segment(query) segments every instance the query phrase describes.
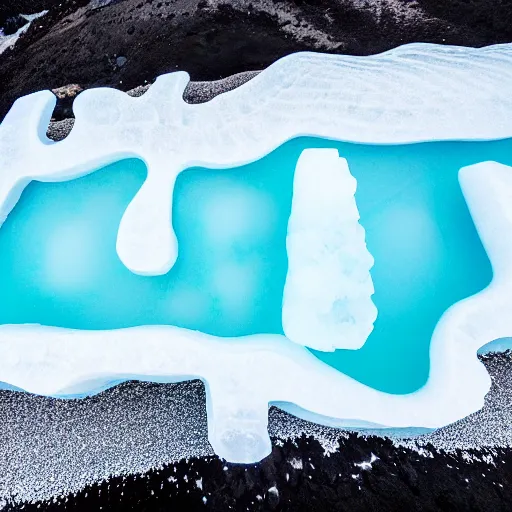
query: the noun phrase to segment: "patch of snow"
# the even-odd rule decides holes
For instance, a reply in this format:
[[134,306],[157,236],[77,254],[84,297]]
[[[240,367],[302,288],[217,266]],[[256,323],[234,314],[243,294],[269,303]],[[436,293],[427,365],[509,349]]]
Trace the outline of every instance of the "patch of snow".
[[294,469],[301,470],[303,469],[303,465],[302,460],[297,458],[294,458],[290,460],[289,463]]
[[492,456],[484,454],[482,457],[482,461],[488,464],[494,465],[495,466],[494,460]]
[[373,469],[372,468],[372,464],[376,461],[380,459],[372,453],[371,456],[370,461],[364,461],[360,463],[354,463],[354,466],[360,467],[364,471]]

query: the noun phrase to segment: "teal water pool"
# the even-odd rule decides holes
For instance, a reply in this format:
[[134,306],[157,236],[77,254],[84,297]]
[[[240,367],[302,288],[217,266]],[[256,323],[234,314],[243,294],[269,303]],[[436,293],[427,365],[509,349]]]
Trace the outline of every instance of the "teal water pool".
[[287,271],[286,234],[291,205],[294,167],[303,148],[334,147],[345,157],[358,184],[356,199],[369,250],[376,262],[370,273],[375,287],[374,302],[379,312],[375,327],[364,347],[358,351],[340,350],[331,353],[313,352],[324,362],[370,386],[391,393],[411,393],[426,382],[429,369],[428,351],[430,339],[436,323],[449,306],[483,289],[492,280],[491,268],[460,190],[457,175],[460,167],[491,159],[512,166],[512,141],[439,143],[392,146],[357,145],[307,138],[291,141],[259,161],[239,168],[226,170],[191,169],[181,173],[176,184],[173,208],[174,227],[179,243],[179,258],[169,274],[158,277],[143,277],[129,272],[116,255],[116,236],[122,214],[145,179],[146,169],[140,160],[124,160],[80,179],[62,183],[31,183],[0,230],[0,324],[34,323],[80,329],[111,329],[150,324],[170,324],[221,336],[239,336],[256,333],[282,333],[281,314],[282,294]]

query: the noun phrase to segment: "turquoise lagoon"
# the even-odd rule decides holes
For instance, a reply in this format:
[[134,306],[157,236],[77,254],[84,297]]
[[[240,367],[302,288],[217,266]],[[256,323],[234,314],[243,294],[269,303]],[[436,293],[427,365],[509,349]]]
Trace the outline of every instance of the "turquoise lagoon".
[[391,393],[412,393],[428,380],[430,338],[441,315],[451,305],[483,289],[492,279],[492,270],[465,203],[457,178],[460,167],[490,159],[512,166],[512,139],[489,142],[443,142],[395,146],[359,145],[303,137],[287,143],[259,161],[226,171],[195,168],[184,171],[177,180],[173,205],[174,228],[179,242],[179,258],[169,274],[147,278],[131,273],[116,256],[117,227],[126,208],[146,177],[145,164],[135,159],[121,161],[82,178],[62,183],[31,183],[0,230],[0,324],[32,323],[78,329],[113,329],[150,324],[169,324],[227,337],[261,333],[282,333],[281,308],[287,265],[285,237],[291,206],[294,167],[303,148],[334,147],[346,158],[358,184],[356,199],[369,250],[376,260],[371,272],[375,290],[373,300],[379,311],[374,330],[361,350],[340,350],[330,353],[312,351],[320,360],[374,388]]

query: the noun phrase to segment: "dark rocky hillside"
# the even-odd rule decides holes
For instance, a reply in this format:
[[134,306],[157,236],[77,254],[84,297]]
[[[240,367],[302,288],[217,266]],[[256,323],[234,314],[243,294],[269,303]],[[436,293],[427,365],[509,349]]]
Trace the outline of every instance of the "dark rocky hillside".
[[[475,453],[477,460],[467,461],[460,452],[453,454],[438,453],[433,447],[429,447],[432,457],[420,455],[408,449],[397,448],[389,441],[377,437],[361,438],[354,434],[347,439],[341,439],[338,451],[326,458],[319,443],[313,439],[304,437],[294,442],[287,441],[283,446],[274,446],[273,453],[259,465],[246,467],[226,464],[217,458],[191,459],[140,475],[113,478],[100,484],[87,487],[77,494],[44,503],[24,504],[23,512],[98,511],[143,511],[152,512],[201,510],[224,512],[230,510],[236,511],[343,512],[481,511],[508,511],[512,502],[512,458],[510,450],[499,449]],[[492,453],[493,464],[482,462],[481,457]],[[21,509],[6,505],[5,512]]]
[[102,85],[128,90],[152,81],[160,74],[179,69],[188,71],[193,80],[215,80],[243,71],[263,69],[280,57],[295,51],[310,50],[361,55],[377,53],[405,43],[418,41],[477,46],[512,41],[512,0],[506,0],[148,0],[5,0],[0,7],[0,27],[10,17],[49,8],[49,13],[35,21],[12,50],[5,51],[0,57],[0,120],[17,97],[38,90],[77,84],[84,88]]

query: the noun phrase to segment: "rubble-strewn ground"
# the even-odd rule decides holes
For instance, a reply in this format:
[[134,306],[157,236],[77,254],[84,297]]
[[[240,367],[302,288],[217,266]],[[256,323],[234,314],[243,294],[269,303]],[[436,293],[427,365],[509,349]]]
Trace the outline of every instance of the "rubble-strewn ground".
[[[269,510],[390,510],[509,510],[512,497],[512,428],[512,357],[511,352],[486,356],[482,359],[492,377],[493,385],[482,410],[454,424],[416,439],[364,437],[300,420],[274,408],[270,412],[269,430],[273,439],[274,453],[261,464],[247,467],[223,464],[213,453],[207,439],[204,387],[199,381],[177,384],[126,383],[93,397],[80,400],[59,400],[6,391],[0,393],[0,499],[7,499],[15,492],[17,505],[7,509],[37,510],[95,510],[149,510],[192,510],[203,505],[203,497],[207,498],[208,510]],[[274,486],[279,490],[279,500],[267,490]],[[47,500],[30,507],[29,501]]]

